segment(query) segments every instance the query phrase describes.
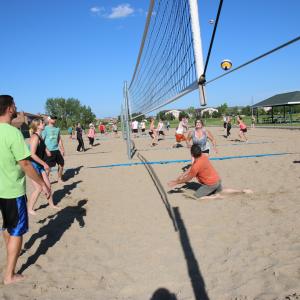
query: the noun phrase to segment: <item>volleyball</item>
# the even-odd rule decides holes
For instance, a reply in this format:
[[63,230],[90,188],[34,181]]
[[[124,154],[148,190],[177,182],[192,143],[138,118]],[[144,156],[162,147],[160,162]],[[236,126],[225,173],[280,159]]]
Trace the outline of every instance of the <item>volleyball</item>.
[[232,65],[232,62],[230,60],[226,59],[225,59],[221,62],[221,66],[223,70],[227,71],[227,70],[231,69]]

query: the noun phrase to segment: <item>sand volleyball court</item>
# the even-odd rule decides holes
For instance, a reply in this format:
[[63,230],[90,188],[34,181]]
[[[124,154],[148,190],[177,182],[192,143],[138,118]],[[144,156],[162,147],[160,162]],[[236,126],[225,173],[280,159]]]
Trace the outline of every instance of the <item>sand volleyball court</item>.
[[[226,140],[222,135],[224,130],[220,127],[210,128],[216,138],[219,152],[211,154],[212,162],[220,174],[224,186],[240,189],[249,188],[255,192],[251,195],[237,195],[221,200],[195,201],[191,196],[193,183],[181,189],[170,191],[166,183],[177,176],[188,163],[190,156],[186,147],[172,149],[174,131],[168,132],[168,136],[155,147],[150,147],[150,137],[144,136],[134,139],[137,150],[132,162],[139,163],[143,160],[158,163],[147,166],[143,165],[100,167],[109,165],[128,163],[125,141],[110,135],[96,138],[97,146],[84,153],[76,153],[77,141],[64,137],[66,152],[66,180],[62,185],[56,182],[55,173],[51,177],[53,182],[54,200],[62,208],[59,212],[49,209],[44,198],[38,200],[38,216],[30,216],[30,231],[24,237],[24,247],[17,267],[28,279],[12,286],[0,286],[0,299],[12,300],[25,299],[89,299],[112,300],[177,299],[243,300],[300,299],[300,147],[299,130],[259,129],[249,130],[249,144],[236,142],[238,129],[232,128],[232,139]],[[3,240],[0,244],[0,269],[3,270],[5,259]],[[168,292],[170,297],[157,296]]]

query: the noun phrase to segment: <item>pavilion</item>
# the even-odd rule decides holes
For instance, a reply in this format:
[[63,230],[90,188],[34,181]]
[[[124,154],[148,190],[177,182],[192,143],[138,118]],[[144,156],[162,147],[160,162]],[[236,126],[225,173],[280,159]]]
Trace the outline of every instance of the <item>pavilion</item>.
[[[300,104],[300,91],[293,91],[295,92],[290,92],[286,93],[278,94],[271,97],[255,104],[251,107],[256,110],[257,123],[259,123],[259,115],[258,108],[270,108],[271,116],[266,117],[262,118],[262,123],[281,123],[292,122],[296,121],[296,122],[300,121],[299,118],[292,120],[292,108]],[[283,108],[283,116],[274,116],[274,108],[279,108],[279,107]],[[289,108],[289,115],[287,118],[286,114],[287,112],[287,108]]]

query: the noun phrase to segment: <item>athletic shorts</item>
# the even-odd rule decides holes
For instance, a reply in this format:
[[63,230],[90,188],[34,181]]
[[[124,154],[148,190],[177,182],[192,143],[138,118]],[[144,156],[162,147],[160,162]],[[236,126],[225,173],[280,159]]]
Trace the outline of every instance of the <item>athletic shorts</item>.
[[222,188],[221,181],[218,181],[216,184],[212,185],[206,185],[202,184],[197,190],[194,195],[195,197],[200,198],[202,197],[211,195],[222,191]]
[[143,132],[145,132],[145,128],[144,128],[140,130]]
[[183,141],[186,141],[186,137],[182,134],[175,134],[176,142],[179,143]]
[[33,161],[31,162],[34,169],[35,169],[38,174],[42,174],[42,172],[46,172],[45,171],[44,167],[37,163]]
[[245,129],[239,129],[244,133],[246,133],[247,132],[247,128],[243,128]]
[[56,166],[56,164],[61,165],[59,166],[64,166],[64,159],[60,151],[58,150],[54,150],[56,151],[49,151],[51,152],[51,156],[45,156],[45,160],[46,162],[51,168]]
[[26,206],[27,199],[26,195],[11,199],[6,199],[0,198],[0,209],[2,214],[3,220],[3,224],[2,228],[5,230],[6,229],[11,236],[21,236],[28,231],[28,223],[27,204]]
[[226,128],[227,124],[227,122],[224,122],[223,124],[224,130]]
[[138,129],[132,129],[133,134],[134,133],[138,133]]
[[103,130],[101,130],[100,133],[103,134],[106,132]]
[[164,132],[165,131],[159,131],[159,135],[165,135]]
[[149,131],[149,135],[153,138],[154,136],[154,132],[153,131]]

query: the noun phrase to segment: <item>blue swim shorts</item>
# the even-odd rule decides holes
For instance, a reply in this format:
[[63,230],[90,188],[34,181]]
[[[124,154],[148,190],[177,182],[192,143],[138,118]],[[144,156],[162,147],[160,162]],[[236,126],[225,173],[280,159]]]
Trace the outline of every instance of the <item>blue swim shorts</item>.
[[32,162],[31,161],[32,165],[38,174],[42,174],[42,172],[46,172],[45,171],[44,167],[37,163],[33,161]]
[[2,215],[3,219],[3,223],[2,230],[6,230],[7,228],[8,233],[12,236],[21,236],[28,231],[28,221],[27,204],[27,199],[26,195],[11,199],[6,199],[0,198],[0,208]]

